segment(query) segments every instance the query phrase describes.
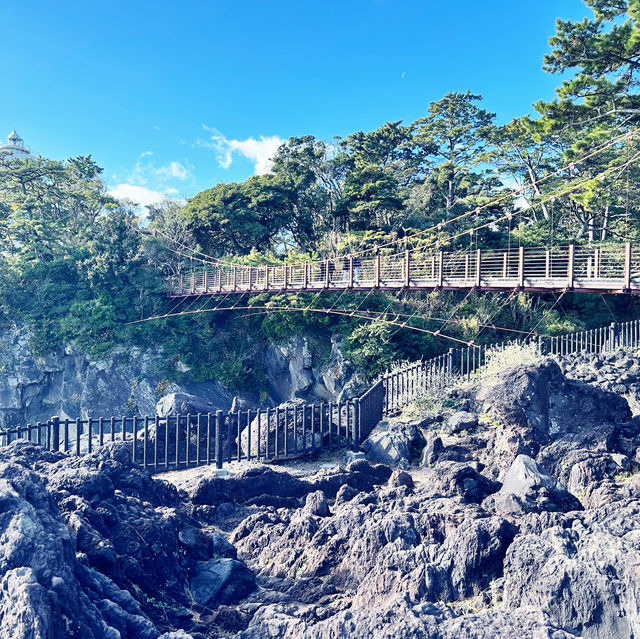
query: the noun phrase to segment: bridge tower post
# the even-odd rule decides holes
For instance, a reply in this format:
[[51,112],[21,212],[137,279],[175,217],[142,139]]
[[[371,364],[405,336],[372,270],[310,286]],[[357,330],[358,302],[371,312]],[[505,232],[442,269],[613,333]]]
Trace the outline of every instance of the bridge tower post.
[[405,274],[404,272],[405,277],[404,286],[409,289],[410,283],[410,250],[405,250],[404,268]]
[[518,288],[524,288],[524,247],[520,245],[518,256]]
[[624,290],[628,292],[631,288],[631,266],[632,250],[630,242],[625,242],[625,253],[624,276]]
[[569,290],[573,289],[574,283],[574,274],[575,252],[575,244],[569,244],[568,262],[567,269],[567,289]]

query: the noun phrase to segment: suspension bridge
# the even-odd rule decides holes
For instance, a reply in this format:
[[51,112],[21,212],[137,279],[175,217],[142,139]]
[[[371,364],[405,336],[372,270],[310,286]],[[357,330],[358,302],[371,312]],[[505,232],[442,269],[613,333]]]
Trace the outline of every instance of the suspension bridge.
[[168,295],[172,298],[252,293],[310,292],[342,290],[366,291],[371,290],[464,290],[553,292],[614,293],[640,294],[640,249],[627,242],[621,244],[595,247],[570,245],[561,247],[516,247],[508,249],[474,250],[423,253],[407,250],[402,253],[360,258],[357,254],[319,261],[273,266],[245,266],[222,264],[169,278]]

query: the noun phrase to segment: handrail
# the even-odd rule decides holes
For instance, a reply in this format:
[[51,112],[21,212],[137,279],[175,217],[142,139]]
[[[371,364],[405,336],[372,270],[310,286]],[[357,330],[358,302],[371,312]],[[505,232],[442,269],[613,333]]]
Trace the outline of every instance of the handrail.
[[620,245],[533,247],[514,247],[507,249],[481,249],[453,252],[418,253],[407,251],[402,254],[380,255],[361,259],[356,257],[327,259],[322,261],[274,266],[221,266],[183,273],[169,279],[167,292],[170,297],[209,296],[245,293],[339,290],[369,290],[373,289],[410,290],[438,289],[461,290],[465,289],[554,291],[640,293],[640,254],[634,251],[630,242]]

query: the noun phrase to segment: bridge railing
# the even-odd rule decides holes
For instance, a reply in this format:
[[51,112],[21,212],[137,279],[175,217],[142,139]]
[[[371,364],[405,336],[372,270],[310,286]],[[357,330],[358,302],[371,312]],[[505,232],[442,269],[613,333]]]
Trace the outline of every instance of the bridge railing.
[[529,286],[553,288],[587,288],[602,281],[602,286],[619,290],[630,289],[634,275],[640,275],[640,256],[633,252],[631,243],[618,245],[584,246],[571,245],[551,248],[529,247],[511,247],[507,249],[465,250],[454,252],[430,252],[407,251],[391,255],[364,257],[350,256],[305,263],[261,266],[223,265],[170,278],[168,289],[169,296],[183,296],[234,292],[341,289],[348,288],[409,288],[455,286],[464,288],[490,286],[509,288],[525,288]]

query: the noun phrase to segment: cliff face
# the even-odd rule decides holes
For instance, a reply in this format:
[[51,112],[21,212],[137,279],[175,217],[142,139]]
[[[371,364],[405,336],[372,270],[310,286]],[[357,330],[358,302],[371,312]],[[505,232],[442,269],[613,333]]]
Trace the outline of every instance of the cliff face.
[[72,418],[89,415],[153,414],[158,395],[157,386],[161,379],[152,369],[158,354],[146,352],[139,349],[118,349],[104,359],[92,361],[86,355],[70,345],[42,358],[34,356],[29,346],[29,337],[26,330],[16,329],[2,335],[0,339],[0,427],[46,420],[53,415]]
[[[236,393],[250,405],[256,404],[259,398],[226,388],[216,380],[197,383],[189,380],[189,369],[178,364],[187,381],[180,384],[170,383],[157,372],[163,356],[161,348],[153,350],[118,347],[101,359],[92,359],[70,344],[45,357],[36,357],[29,346],[29,334],[23,328],[0,334],[0,428],[48,420],[53,415],[72,418],[90,416],[155,415],[157,402],[164,396],[175,393],[197,396],[213,410],[229,408]],[[267,346],[261,354],[267,376],[265,392],[271,403],[276,404],[298,397],[309,400],[337,398],[346,393],[356,394],[362,390],[351,365],[342,355],[340,339],[334,338],[330,348],[324,353],[300,334],[279,345]]]

